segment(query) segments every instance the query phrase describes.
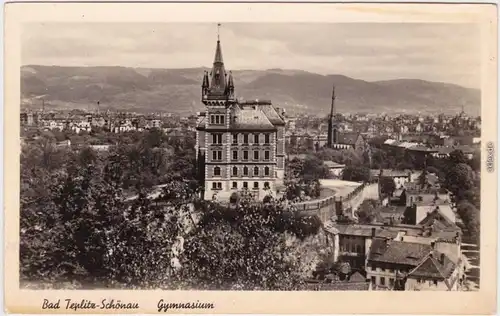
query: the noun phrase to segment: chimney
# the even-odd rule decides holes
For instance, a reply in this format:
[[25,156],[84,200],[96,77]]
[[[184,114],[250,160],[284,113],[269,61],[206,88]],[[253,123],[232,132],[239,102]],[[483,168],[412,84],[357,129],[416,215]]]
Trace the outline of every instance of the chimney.
[[376,234],[376,228],[374,227],[372,227],[371,232],[371,237],[374,238]]
[[432,249],[434,250],[435,248],[435,241],[432,241],[430,244]]

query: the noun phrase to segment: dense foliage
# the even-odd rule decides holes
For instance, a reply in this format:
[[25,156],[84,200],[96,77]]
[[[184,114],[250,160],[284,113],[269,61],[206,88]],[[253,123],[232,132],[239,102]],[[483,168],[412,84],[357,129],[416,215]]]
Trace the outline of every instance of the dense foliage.
[[119,144],[107,152],[99,152],[83,147],[76,150],[56,147],[54,137],[47,135],[23,147],[21,158],[21,191],[20,272],[22,281],[48,283],[57,285],[64,281],[77,282],[79,287],[197,288],[286,289],[297,289],[306,275],[314,269],[310,265],[317,253],[314,242],[304,250],[301,245],[314,237],[320,228],[318,217],[298,217],[287,211],[280,201],[269,199],[263,204],[254,204],[246,197],[237,198],[235,203],[226,206],[198,200],[198,185],[195,179],[194,152],[187,142],[180,142],[175,139],[161,140],[155,132],[150,132],[133,144]]

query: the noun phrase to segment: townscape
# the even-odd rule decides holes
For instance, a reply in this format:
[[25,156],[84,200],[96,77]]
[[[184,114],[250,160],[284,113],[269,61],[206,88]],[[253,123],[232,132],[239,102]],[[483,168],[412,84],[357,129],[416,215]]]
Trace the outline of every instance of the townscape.
[[21,110],[21,207],[20,266],[21,284],[28,288],[136,288],[238,290],[388,291],[475,291],[479,290],[481,119],[461,111],[453,115],[341,113],[335,106],[343,91],[331,84],[331,103],[324,105],[326,115],[294,114],[268,100],[258,98],[247,100],[238,97],[238,84],[224,62],[221,41],[217,39],[212,69],[200,74],[200,101],[206,109],[188,116],[168,112],[144,113],[111,111],[99,101],[87,109],[55,110],[48,107],[43,96],[35,101],[40,107]]

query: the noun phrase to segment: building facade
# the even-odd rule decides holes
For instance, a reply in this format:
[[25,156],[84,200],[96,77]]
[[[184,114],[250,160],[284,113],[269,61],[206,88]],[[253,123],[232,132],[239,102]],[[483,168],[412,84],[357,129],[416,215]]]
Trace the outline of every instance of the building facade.
[[285,124],[284,113],[274,107],[270,101],[255,100],[249,101],[238,100],[235,96],[235,89],[234,80],[231,72],[227,73],[224,65],[220,40],[217,40],[216,51],[211,73],[205,72],[202,83],[202,101],[205,106],[205,110],[199,113],[196,134],[196,146],[200,184],[204,187],[203,197],[208,200],[216,198],[226,199],[230,197],[233,192],[247,191],[260,200],[267,195],[276,195],[276,185],[284,178],[285,148]]

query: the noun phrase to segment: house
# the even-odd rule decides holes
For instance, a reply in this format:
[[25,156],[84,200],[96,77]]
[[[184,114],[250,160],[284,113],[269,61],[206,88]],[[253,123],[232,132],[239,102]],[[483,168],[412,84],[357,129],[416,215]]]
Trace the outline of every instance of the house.
[[385,238],[375,238],[372,243],[368,256],[366,269],[367,277],[371,282],[373,287],[379,288],[395,289],[396,281],[399,275],[404,275],[408,273],[418,266],[421,261],[430,253],[432,249],[430,245],[424,244],[393,240]]
[[[427,254],[415,268],[408,273],[406,277],[405,290],[410,291],[432,290],[443,291],[455,291],[459,289],[465,277],[464,272],[465,267],[460,252],[460,247],[454,247],[457,243],[436,240],[430,244],[432,250]],[[448,249],[444,248],[448,245]]]
[[397,189],[401,189],[405,187],[406,183],[411,182],[412,178],[412,173],[408,169],[407,171],[388,169],[382,169],[384,170],[380,170],[378,178],[379,177],[388,177],[394,180],[395,185]]

